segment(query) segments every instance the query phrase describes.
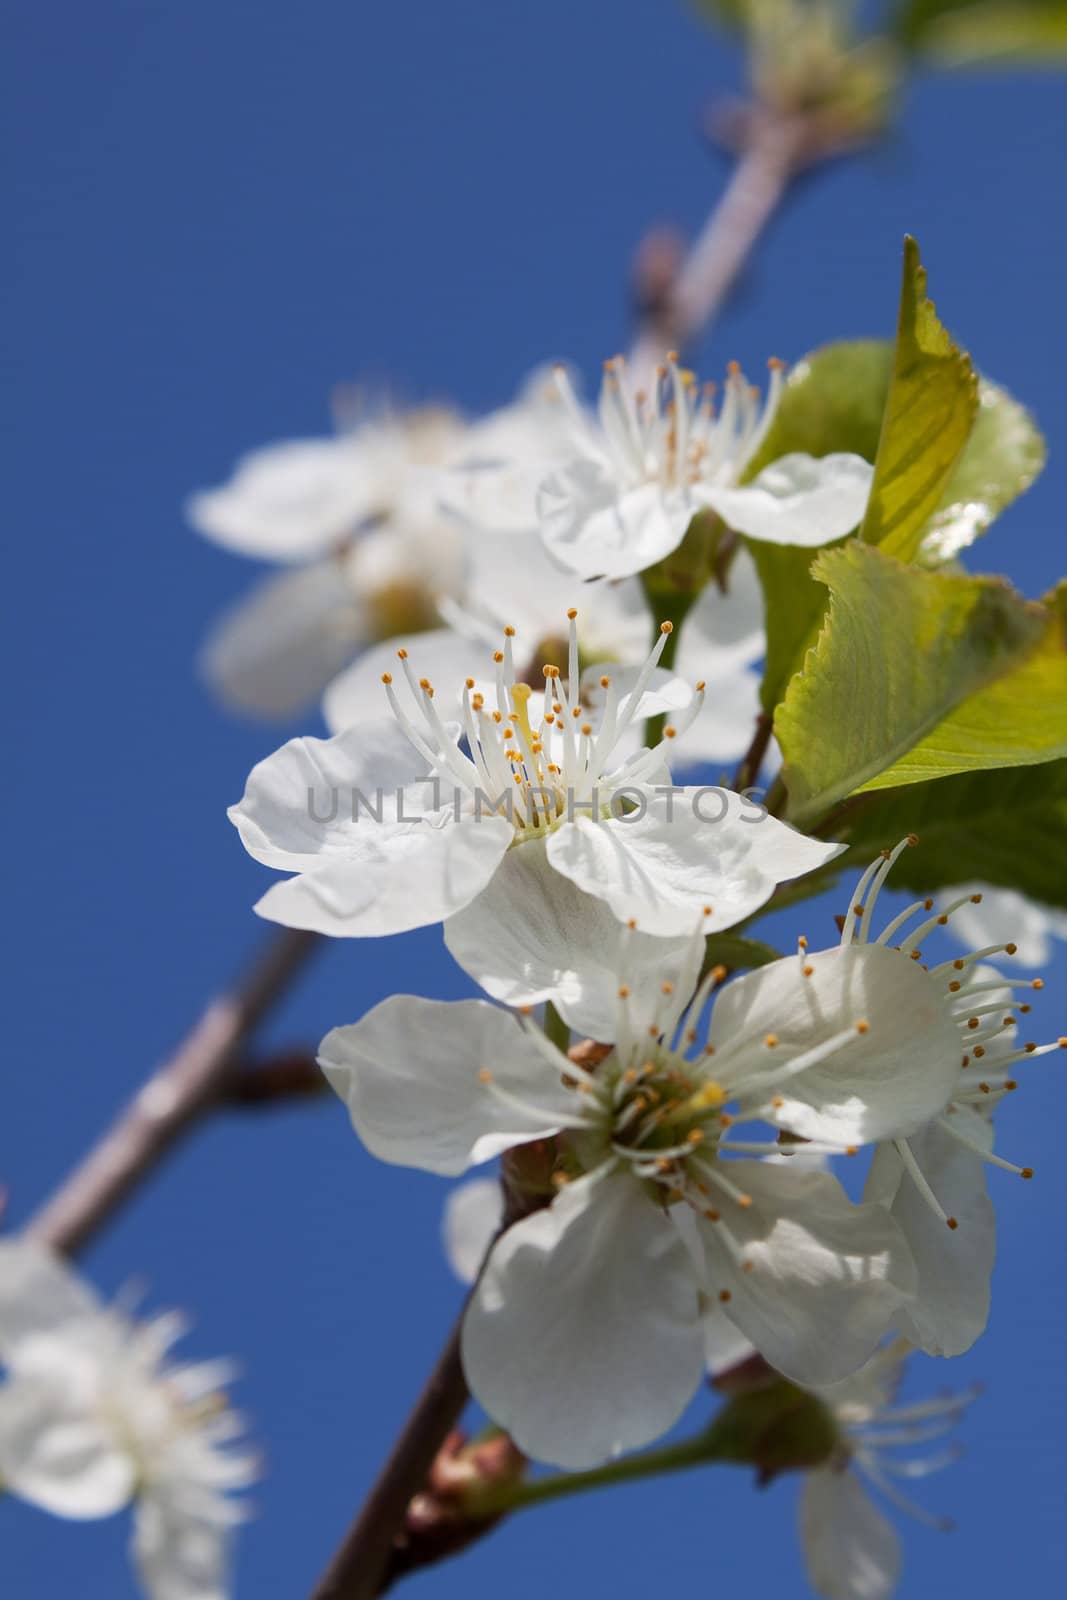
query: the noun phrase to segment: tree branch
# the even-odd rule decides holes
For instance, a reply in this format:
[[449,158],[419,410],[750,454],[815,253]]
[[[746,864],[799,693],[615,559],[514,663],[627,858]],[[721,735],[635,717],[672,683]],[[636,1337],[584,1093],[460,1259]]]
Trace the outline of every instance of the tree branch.
[[724,193],[680,264],[669,289],[663,282],[673,236],[657,232],[639,255],[640,282],[638,294],[645,316],[631,359],[639,375],[653,371],[670,348],[683,349],[716,320],[736,279],[797,175],[808,167],[846,152],[860,142],[854,131],[844,129],[824,111],[787,113],[756,105],[731,106],[720,117],[717,139],[737,152],[737,163]]
[[235,988],[212,1001],[170,1060],[152,1075],[86,1157],[28,1224],[26,1234],[66,1254],[75,1253],[109,1218],[124,1198],[148,1175],[179,1138],[207,1109],[219,1101],[245,1041],[283,994],[320,941],[316,934],[281,928]]

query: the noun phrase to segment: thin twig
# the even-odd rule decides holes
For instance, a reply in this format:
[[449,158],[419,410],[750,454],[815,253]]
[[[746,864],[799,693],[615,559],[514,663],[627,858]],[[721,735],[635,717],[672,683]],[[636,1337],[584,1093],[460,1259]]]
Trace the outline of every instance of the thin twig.
[[403,1527],[409,1503],[425,1481],[442,1444],[455,1425],[470,1396],[460,1357],[462,1314],[453,1327],[433,1369],[367,1499],[313,1593],[313,1600],[371,1600],[381,1592],[397,1535]]
[[[410,1503],[425,1485],[438,1454],[459,1419],[470,1395],[460,1356],[461,1331],[469,1297],[368,1496],[312,1596],[312,1600],[370,1600],[386,1591],[403,1567],[394,1561],[397,1544],[402,1541]],[[546,1205],[552,1192],[544,1178],[554,1165],[554,1142],[541,1140],[508,1153],[503,1164],[504,1218],[483,1259],[482,1271],[498,1239],[513,1225]]]
[[[806,168],[846,152],[859,142],[853,133],[840,127],[824,112],[785,113],[758,106],[732,107],[725,138],[739,156],[728,186],[680,266],[668,293],[659,282],[639,289],[646,317],[631,358],[638,375],[653,371],[669,348],[683,349],[713,324],[757,241],[780,206],[793,180]],[[642,250],[640,262],[643,276],[649,254]]]
[[230,991],[213,1000],[172,1057],[150,1077],[83,1161],[28,1224],[26,1233],[68,1255],[76,1251],[106,1222],[130,1191],[145,1178],[200,1114],[219,1100],[246,1040],[273,1005],[277,1003],[319,942],[317,934],[283,928],[277,932],[247,973]]
[[280,1102],[319,1097],[328,1092],[329,1086],[313,1052],[294,1050],[241,1064],[226,1078],[220,1098],[226,1105],[255,1110],[274,1107]]
[[752,740],[736,771],[732,787],[738,793],[743,792],[757,777],[773,732],[773,717],[765,712],[760,712],[756,720],[756,725]]

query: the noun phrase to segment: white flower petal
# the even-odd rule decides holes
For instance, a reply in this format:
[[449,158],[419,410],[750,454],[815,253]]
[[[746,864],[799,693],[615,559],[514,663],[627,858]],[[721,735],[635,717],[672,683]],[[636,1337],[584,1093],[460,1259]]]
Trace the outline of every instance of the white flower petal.
[[256,914],[283,925],[341,937],[383,937],[440,922],[470,904],[488,885],[514,838],[513,826],[503,817],[468,818],[456,825],[444,812],[404,826],[375,825],[350,843],[343,859],[331,859],[309,872],[275,885],[255,904]]
[[702,1319],[705,1364],[709,1373],[716,1377],[743,1363],[757,1353],[754,1346],[721,1308],[715,1307],[705,1313]]
[[140,1499],[136,1508],[131,1552],[141,1585],[151,1600],[228,1600],[230,1589],[227,1570],[228,1534],[226,1529],[206,1519],[190,1516],[163,1496],[148,1494]]
[[[995,1212],[987,1191],[985,1167],[981,1159],[934,1124],[908,1140],[916,1161],[944,1211],[958,1222],[958,1229],[948,1229],[924,1200],[891,1145],[876,1151],[864,1197],[888,1204],[910,1247],[919,1275],[917,1297],[899,1312],[896,1324],[907,1339],[931,1355],[956,1356],[970,1348],[985,1329],[990,1307],[990,1285],[996,1250]],[[966,1136],[991,1150],[992,1124],[964,1107],[955,1109],[950,1119]]]
[[19,1343],[35,1335],[52,1332],[68,1323],[97,1315],[101,1304],[91,1288],[55,1253],[31,1240],[12,1238],[0,1241],[0,1359],[9,1362],[15,1357]]
[[826,1467],[805,1473],[800,1503],[800,1533],[809,1583],[824,1600],[888,1600],[899,1580],[901,1560],[899,1540],[892,1526],[875,1506],[852,1471]]
[[890,1325],[898,1307],[914,1293],[916,1276],[903,1236],[883,1206],[854,1206],[831,1175],[753,1161],[733,1161],[722,1170],[752,1200],[747,1208],[726,1196],[719,1205],[720,1221],[700,1219],[711,1292],[728,1294],[728,1314],[771,1365],[804,1386],[837,1382],[862,1366]]
[[358,525],[382,507],[383,485],[376,452],[355,435],[333,439],[290,440],[249,453],[239,461],[229,482],[218,488],[193,494],[186,505],[187,517],[197,530],[235,552],[282,562],[303,561],[318,556],[354,532]]
[[368,621],[336,560],[328,559],[263,579],[215,624],[200,653],[200,670],[223,701],[239,711],[267,717],[285,717],[309,703],[350,659],[366,634]]
[[[708,1040],[718,1048],[747,1037],[752,1047],[731,1070],[730,1084],[744,1095],[749,1072],[756,1079],[839,1034],[849,1038],[821,1062],[774,1086],[775,1104],[767,1118],[803,1137],[848,1147],[914,1132],[944,1109],[959,1077],[960,1037],[945,998],[929,975],[900,951],[868,943],[805,953],[803,964],[811,976],[803,976],[800,959],[788,956],[728,983],[716,999]],[[771,1049],[763,1042],[769,1034],[779,1042]]]
[[446,722],[460,717],[462,688],[467,677],[483,677],[491,667],[491,652],[482,643],[445,628],[387,640],[364,652],[355,662],[330,683],[323,700],[323,715],[332,733],[337,734],[349,728],[386,717],[389,709],[382,677],[387,671],[394,679],[392,687],[404,711],[421,726],[424,708],[416,703],[405,676],[398,669],[397,648],[407,648],[420,677],[426,677],[435,686],[436,708]]
[[708,683],[703,705],[692,723],[671,747],[672,764],[676,772],[706,762],[731,764],[740,759],[751,743],[761,707],[760,700],[761,675],[754,670],[716,675],[701,673]]
[[746,549],[741,546],[730,565],[725,593],[715,578],[707,583],[682,622],[674,661],[675,671],[689,680],[714,679],[717,674],[728,674],[753,666],[764,655],[765,645],[763,593],[754,560]]
[[475,1281],[490,1245],[498,1232],[503,1219],[503,1193],[499,1179],[478,1177],[464,1182],[450,1192],[445,1203],[442,1225],[443,1241],[446,1257],[453,1273],[464,1283],[470,1284]]
[[[373,1154],[386,1161],[453,1177],[517,1144],[546,1136],[581,1115],[580,1097],[562,1085],[565,1058],[559,1057],[559,1072],[513,1016],[483,1001],[439,1002],[401,995],[384,1000],[356,1024],[335,1028],[321,1043],[318,1060],[331,1086],[347,1106],[356,1132]],[[492,1083],[483,1082],[482,1073],[491,1073]]]
[[585,578],[625,578],[640,572],[677,549],[699,504],[681,491],[665,491],[653,484],[622,490],[617,480],[599,461],[577,458],[546,476],[539,491],[537,504],[542,538],[551,556],[566,570]]
[[0,1480],[8,1491],[56,1515],[76,1519],[91,1519],[111,1514],[127,1503],[134,1491],[138,1472],[130,1451],[124,1448],[93,1408],[82,1406],[65,1383],[42,1376],[10,1379],[0,1390]]
[[602,899],[585,893],[551,866],[542,842],[531,841],[510,849],[485,892],[445,923],[445,943],[456,961],[494,998],[514,1007],[551,1001],[567,1023],[578,1032],[603,1042],[614,1039],[620,981],[625,980],[631,991],[630,1004],[634,1027],[650,1022],[664,981],[674,982],[680,993],[692,989],[703,951],[703,942],[691,938],[655,938],[636,933],[625,939],[623,926]]
[[805,874],[837,856],[844,847],[809,839],[727,790],[681,786],[671,795],[653,795],[643,814],[636,810],[631,818],[595,822],[583,815],[561,825],[548,839],[547,852],[553,866],[587,892],[604,899],[621,921],[635,920],[640,931],[657,936],[689,934],[700,926],[706,934],[732,926],[767,902],[777,884]]
[[[305,737],[293,739],[252,768],[241,801],[227,811],[246,849],[258,862],[283,870],[304,871],[320,866],[325,858],[361,853],[372,828],[380,834],[404,825],[396,820],[396,791],[423,778],[429,770],[391,716],[345,731],[328,740]],[[353,805],[357,791],[374,807],[379,790],[386,798],[380,825],[364,804]],[[426,801],[432,798],[432,784],[425,784]]]
[[703,1362],[696,1282],[685,1247],[666,1216],[627,1175],[574,1182],[548,1207],[510,1229],[496,1244],[466,1316],[463,1334],[463,1362],[474,1395],[529,1455],[572,1469],[585,1468],[656,1439],[676,1421],[702,1379]]
[[858,526],[864,515],[874,468],[859,456],[841,453],[816,458],[797,452],[781,457],[758,474],[749,486],[731,489],[700,485],[696,492],[702,502],[718,513],[735,531],[761,541],[807,547],[821,546],[850,532]]

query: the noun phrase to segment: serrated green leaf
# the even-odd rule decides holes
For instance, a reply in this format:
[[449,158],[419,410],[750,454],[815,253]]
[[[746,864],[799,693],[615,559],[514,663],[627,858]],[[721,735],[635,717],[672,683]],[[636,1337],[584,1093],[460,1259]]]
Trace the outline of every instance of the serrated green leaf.
[[850,867],[865,864],[876,853],[912,831],[919,836],[917,848],[904,852],[893,869],[892,886],[921,893],[976,880],[1019,891],[1053,906],[1067,907],[1067,760],[1057,760],[1038,765],[964,774],[869,796],[834,831],[834,836],[850,840],[850,854],[837,860]]
[[968,357],[955,346],[926,295],[926,276],[915,240],[905,240],[903,280],[892,373],[868,506],[859,537],[906,562],[915,559],[920,549],[925,524],[938,507],[970,435],[977,410],[977,379]]
[[999,766],[1034,765],[1067,755],[1067,580],[1047,598],[1040,631],[1031,648],[1004,673],[967,698],[929,734],[913,746],[903,758],[862,786],[868,791],[939,778],[947,772],[975,771]]
[[1050,67],[1060,66],[1067,55],[1067,3],[1063,0],[907,0],[896,18],[895,31],[908,47],[947,66],[973,66],[999,61]]
[[[905,565],[854,539],[842,547],[821,552],[811,571],[830,588],[831,602],[819,640],[792,681],[777,716],[776,729],[785,759],[783,774],[793,819],[809,820],[889,772],[899,773],[907,756],[925,741],[927,771],[885,780],[894,784],[934,776],[936,738],[954,712],[1026,659],[1048,632],[1048,614],[1039,606],[1028,604],[1001,580],[946,574]],[[940,776],[972,766],[994,766],[1044,758],[1023,753],[1034,731],[1028,720],[1022,739],[1009,745],[1009,730],[990,725],[984,711],[977,727],[963,714],[955,759],[951,749],[941,757]]]
[[763,966],[781,958],[781,952],[769,944],[759,940],[749,939],[731,932],[725,932],[709,936],[706,942],[704,972],[719,964],[734,970],[750,970]]

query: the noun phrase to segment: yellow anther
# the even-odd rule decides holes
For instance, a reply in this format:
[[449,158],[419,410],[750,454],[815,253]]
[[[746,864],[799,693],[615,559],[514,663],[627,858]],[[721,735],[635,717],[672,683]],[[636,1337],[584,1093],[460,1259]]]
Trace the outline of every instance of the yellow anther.
[[390,685],[393,681],[391,673],[386,672],[381,675],[381,680],[384,685]]

